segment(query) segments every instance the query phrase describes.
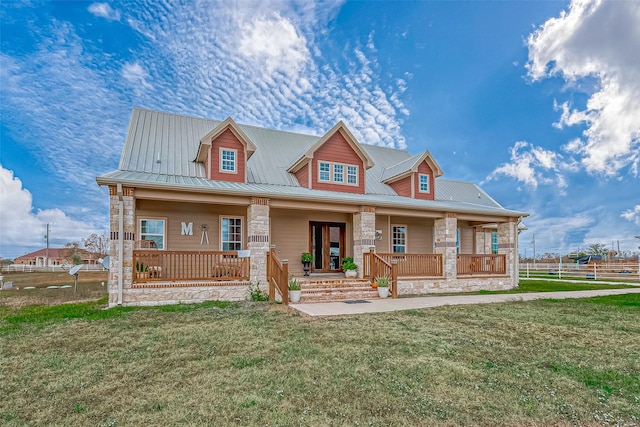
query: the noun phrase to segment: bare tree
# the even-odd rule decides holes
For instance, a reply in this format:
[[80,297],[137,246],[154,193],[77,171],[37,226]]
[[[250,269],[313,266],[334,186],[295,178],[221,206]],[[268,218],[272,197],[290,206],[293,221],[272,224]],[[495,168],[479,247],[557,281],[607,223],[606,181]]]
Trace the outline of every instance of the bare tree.
[[609,251],[609,250],[606,245],[602,244],[590,244],[587,249],[587,253],[590,255],[607,255]]
[[65,244],[66,251],[65,252],[65,259],[69,261],[72,265],[77,265],[82,263],[81,251],[80,246],[78,242],[69,242]]
[[97,258],[103,258],[108,255],[109,245],[109,241],[108,237],[106,233],[99,234],[93,233],[85,239],[83,239],[83,244],[86,249],[93,254],[97,256]]

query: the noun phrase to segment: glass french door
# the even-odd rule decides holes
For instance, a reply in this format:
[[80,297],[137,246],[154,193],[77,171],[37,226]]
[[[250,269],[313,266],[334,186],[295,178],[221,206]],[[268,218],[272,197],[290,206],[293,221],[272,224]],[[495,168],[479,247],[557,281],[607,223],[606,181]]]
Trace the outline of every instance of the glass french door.
[[310,251],[314,258],[312,265],[312,271],[317,272],[341,272],[341,261],[345,254],[345,223],[310,222]]

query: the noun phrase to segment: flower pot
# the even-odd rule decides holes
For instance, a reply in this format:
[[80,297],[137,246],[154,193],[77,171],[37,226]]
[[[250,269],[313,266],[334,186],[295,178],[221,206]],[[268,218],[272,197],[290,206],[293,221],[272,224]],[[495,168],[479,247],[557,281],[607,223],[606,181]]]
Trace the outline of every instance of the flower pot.
[[350,278],[355,278],[357,275],[357,270],[346,270],[345,273],[345,277]]
[[371,287],[375,289],[379,287],[378,286],[376,282],[374,282],[370,285],[373,286]]
[[289,290],[288,295],[289,293],[289,301],[292,303],[296,303],[300,301],[301,295],[301,290]]
[[389,287],[377,287],[379,297],[382,298],[387,298],[389,294]]
[[310,266],[310,262],[303,262],[304,277],[305,276],[309,276]]

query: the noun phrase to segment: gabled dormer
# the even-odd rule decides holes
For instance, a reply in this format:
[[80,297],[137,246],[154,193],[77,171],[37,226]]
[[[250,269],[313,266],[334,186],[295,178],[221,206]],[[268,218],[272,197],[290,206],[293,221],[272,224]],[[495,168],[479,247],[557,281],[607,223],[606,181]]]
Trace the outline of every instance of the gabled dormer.
[[311,189],[364,194],[366,186],[365,179],[365,171],[375,165],[373,160],[362,148],[343,122],[339,121],[336,125],[293,162],[287,170],[297,177],[300,186]]
[[414,156],[385,169],[382,174],[381,181],[391,186],[398,195],[415,199],[434,200],[435,196],[435,178],[443,175],[443,172],[428,150],[422,154]]
[[222,181],[247,183],[247,162],[256,149],[255,145],[233,120],[229,117],[204,136],[201,140],[195,161],[204,163],[207,179]]

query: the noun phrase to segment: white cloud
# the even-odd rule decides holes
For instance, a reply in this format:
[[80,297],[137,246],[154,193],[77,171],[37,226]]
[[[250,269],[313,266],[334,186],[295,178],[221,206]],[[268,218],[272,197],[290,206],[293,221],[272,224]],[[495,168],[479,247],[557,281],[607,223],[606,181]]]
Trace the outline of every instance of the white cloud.
[[510,150],[510,163],[504,163],[495,169],[486,179],[491,180],[496,179],[501,175],[507,176],[534,188],[541,184],[553,184],[562,190],[567,187],[567,183],[563,173],[564,170],[571,170],[571,164],[566,162],[559,154],[531,144],[525,141],[518,141]]
[[111,21],[120,21],[120,12],[111,8],[111,6],[107,3],[92,3],[87,10],[94,15],[100,17],[104,18]]
[[271,17],[256,17],[250,22],[243,23],[240,28],[241,37],[239,41],[238,53],[247,58],[252,65],[265,69],[268,74],[279,72],[288,75],[296,75],[303,70],[310,59],[310,54],[305,39],[296,29],[290,20],[274,13]]
[[551,18],[528,38],[529,60],[527,66],[530,76],[536,81],[550,76],[559,75],[571,86],[578,86],[582,79],[596,79],[597,84],[584,109],[573,107],[569,102],[561,103],[562,114],[555,127],[581,125],[586,126],[582,139],[563,146],[566,152],[580,156],[582,164],[587,171],[611,176],[619,174],[627,166],[637,177],[640,160],[640,68],[637,63],[637,54],[640,50],[640,2],[628,1],[573,0],[568,12],[564,12],[557,18]]
[[233,117],[237,122],[288,130],[312,129],[315,134],[322,134],[342,118],[361,142],[406,148],[405,139],[401,131],[402,119],[410,113],[399,97],[406,88],[402,85],[383,84],[382,74],[377,64],[372,32],[357,44],[344,50],[347,66],[327,61],[315,39],[328,31],[327,27],[340,8],[340,3],[309,3],[294,5],[282,2],[256,3],[240,2],[229,8],[216,8],[171,4],[169,8],[138,9],[128,10],[128,23],[149,42],[145,48],[136,52],[136,61],[147,67],[154,90],[139,94],[141,100],[135,103],[162,110],[213,118]]
[[47,209],[34,211],[32,203],[32,194],[24,188],[20,179],[14,176],[13,172],[6,169],[0,163],[0,206],[4,207],[0,211],[0,252],[5,256],[15,257],[23,254],[28,251],[44,247],[45,243],[44,238],[46,224],[51,224],[50,243],[59,247],[70,241],[79,241],[94,232],[101,232],[97,228],[89,224],[73,219],[60,209]]
[[134,89],[137,88],[151,89],[152,85],[147,82],[149,75],[146,69],[141,66],[138,61],[134,63],[125,63],[121,70],[122,77],[134,85]]
[[625,219],[629,221],[633,222],[637,225],[640,226],[640,205],[636,205],[634,208],[624,211],[620,216]]

